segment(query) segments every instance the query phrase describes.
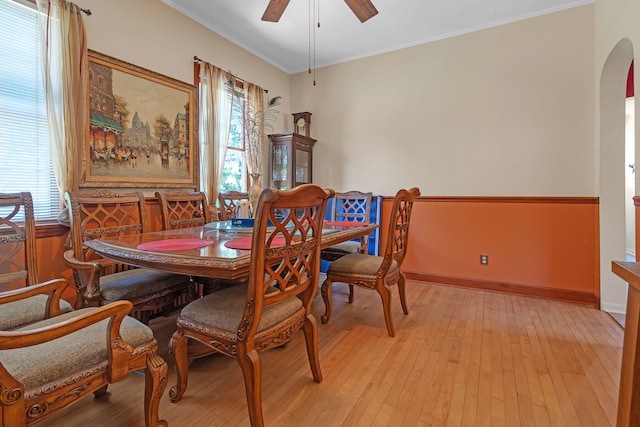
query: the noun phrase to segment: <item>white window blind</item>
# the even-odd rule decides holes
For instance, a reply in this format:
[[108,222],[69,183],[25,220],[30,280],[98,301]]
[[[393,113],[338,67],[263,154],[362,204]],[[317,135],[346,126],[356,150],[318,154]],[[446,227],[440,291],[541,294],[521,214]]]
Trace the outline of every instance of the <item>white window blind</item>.
[[10,192],[28,191],[32,193],[36,221],[43,221],[56,219],[60,211],[60,198],[51,164],[51,155],[46,112],[46,104],[44,95],[40,68],[37,12],[34,8],[9,0],[0,0],[0,192]]

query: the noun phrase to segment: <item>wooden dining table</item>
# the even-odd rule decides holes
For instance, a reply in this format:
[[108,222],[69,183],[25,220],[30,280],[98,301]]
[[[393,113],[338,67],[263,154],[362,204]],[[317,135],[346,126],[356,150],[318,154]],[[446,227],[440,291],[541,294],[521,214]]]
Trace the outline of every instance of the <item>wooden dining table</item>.
[[[168,272],[194,276],[236,280],[248,277],[250,264],[250,249],[234,249],[229,247],[231,241],[246,240],[251,238],[252,228],[235,230],[227,224],[212,223],[204,226],[100,238],[86,241],[85,245],[107,259],[139,267],[151,268]],[[378,224],[324,223],[321,239],[321,248],[325,248],[341,242],[352,240],[371,234],[378,226]],[[183,248],[180,243],[194,242],[196,246],[200,240],[201,247]]]

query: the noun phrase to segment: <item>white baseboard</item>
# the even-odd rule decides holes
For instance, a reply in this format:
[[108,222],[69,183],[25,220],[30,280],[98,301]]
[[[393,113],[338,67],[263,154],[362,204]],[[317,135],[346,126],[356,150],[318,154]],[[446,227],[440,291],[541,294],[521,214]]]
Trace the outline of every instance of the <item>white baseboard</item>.
[[601,310],[604,311],[612,313],[622,314],[626,314],[626,305],[615,303],[610,303],[602,301],[601,302]]

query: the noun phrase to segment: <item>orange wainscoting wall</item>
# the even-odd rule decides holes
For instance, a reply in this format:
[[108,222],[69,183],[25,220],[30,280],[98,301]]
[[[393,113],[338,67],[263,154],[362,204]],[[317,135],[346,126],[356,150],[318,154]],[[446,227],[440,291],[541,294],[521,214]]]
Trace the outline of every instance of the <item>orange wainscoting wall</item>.
[[[408,253],[403,266],[407,278],[421,281],[522,294],[585,303],[599,307],[599,232],[598,199],[593,197],[420,197],[413,206]],[[393,198],[385,197],[382,204],[381,244],[386,243],[386,229]],[[480,255],[488,255],[488,265],[480,264]]]
[[[579,302],[599,306],[598,198],[576,197],[420,197],[414,205],[410,234],[409,249],[403,268],[408,278],[421,281],[516,293]],[[66,228],[58,227],[58,232],[39,233],[37,241],[39,275],[41,280],[63,277],[72,281],[72,274],[64,263],[63,256],[67,234]],[[147,198],[149,225],[152,230],[161,230],[160,208],[156,198]],[[384,197],[382,206],[381,244],[386,242],[386,224],[392,204],[392,197]],[[71,289],[64,296],[73,303],[76,293]],[[480,265],[480,255],[488,255],[488,265]]]

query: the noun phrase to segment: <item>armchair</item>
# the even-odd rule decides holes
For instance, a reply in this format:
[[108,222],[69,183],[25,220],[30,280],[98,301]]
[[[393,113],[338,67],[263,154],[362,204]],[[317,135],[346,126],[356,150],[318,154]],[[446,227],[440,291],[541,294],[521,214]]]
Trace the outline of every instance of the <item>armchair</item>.
[[71,225],[72,249],[65,252],[64,256],[68,266],[73,269],[77,295],[76,308],[104,305],[117,300],[130,300],[133,304],[133,316],[147,324],[152,315],[159,313],[167,314],[177,305],[181,304],[189,290],[190,280],[188,276],[174,274],[143,268],[136,268],[104,259],[83,244],[87,240],[103,237],[147,232],[147,215],[144,197],[141,192],[119,193],[109,190],[98,190],[86,193],[66,193],[65,197],[67,204],[71,211]]
[[166,362],[157,355],[157,343],[148,327],[127,315],[133,305],[127,301],[119,301],[97,308],[87,308],[60,314],[56,308],[59,298],[67,284],[66,280],[59,279],[21,289],[0,293],[0,321],[10,313],[4,308],[25,298],[41,295],[49,300],[47,310],[53,317],[10,331],[0,330],[0,426],[9,427],[31,425],[62,411],[91,393],[97,396],[103,395],[108,385],[122,379],[131,371],[145,369],[145,382],[144,417],[146,426],[166,426],[166,422],[158,419],[159,402],[166,385],[168,368]]
[[[28,191],[19,193],[0,193],[0,291],[5,291],[17,288],[33,286],[39,282],[38,278],[35,236],[35,223],[32,196]],[[55,315],[72,310],[71,305],[57,295],[55,305],[51,306],[47,304],[47,296],[35,292],[29,298],[18,300],[3,307],[4,312],[11,311],[11,315],[3,316],[0,320],[0,330],[6,330],[41,319],[50,314]],[[47,307],[51,307],[52,313],[48,313]]]

